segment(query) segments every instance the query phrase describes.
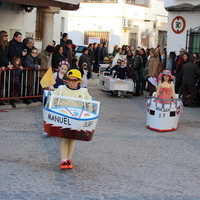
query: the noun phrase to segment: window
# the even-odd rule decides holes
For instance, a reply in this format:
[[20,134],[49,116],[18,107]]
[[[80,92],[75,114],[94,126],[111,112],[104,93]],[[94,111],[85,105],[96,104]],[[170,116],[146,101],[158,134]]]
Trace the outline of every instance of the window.
[[126,0],[127,5],[128,4],[131,4],[136,5],[149,7],[149,0]]
[[44,12],[42,11],[38,8],[37,7],[36,21],[36,25],[35,36],[35,40],[40,41],[42,40],[43,36],[44,19]]
[[150,112],[150,115],[155,115],[155,111],[154,110],[150,110],[149,114]]
[[175,111],[171,111],[170,113],[170,117],[175,117],[176,116],[176,112]]
[[191,57],[194,52],[200,53],[200,27],[196,27],[198,28],[188,30],[187,33],[186,46],[186,50],[189,54]]
[[100,39],[100,43],[105,42],[107,42],[108,44],[109,38],[109,32],[101,31],[85,31],[84,36],[84,44],[87,45],[88,45],[89,41],[89,37],[99,37]]

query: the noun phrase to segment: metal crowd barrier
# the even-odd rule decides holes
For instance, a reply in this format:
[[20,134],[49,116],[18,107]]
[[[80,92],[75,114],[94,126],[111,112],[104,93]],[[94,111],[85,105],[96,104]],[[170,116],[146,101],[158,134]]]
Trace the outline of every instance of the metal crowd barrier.
[[[47,68],[38,70],[34,70],[27,68],[23,68],[23,70],[20,76],[19,76],[16,80],[14,76],[16,69],[12,69],[6,68],[4,71],[0,70],[0,100],[16,99],[33,98],[42,97],[43,93],[43,89],[41,88],[40,81],[45,72],[48,70]],[[16,83],[15,81],[19,82],[17,83],[19,90],[17,93],[16,88]]]

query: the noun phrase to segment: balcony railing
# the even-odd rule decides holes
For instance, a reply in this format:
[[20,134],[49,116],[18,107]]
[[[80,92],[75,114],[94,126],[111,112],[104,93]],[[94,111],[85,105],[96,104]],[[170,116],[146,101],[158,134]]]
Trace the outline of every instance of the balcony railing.
[[82,2],[95,3],[118,3],[118,0],[85,0]]

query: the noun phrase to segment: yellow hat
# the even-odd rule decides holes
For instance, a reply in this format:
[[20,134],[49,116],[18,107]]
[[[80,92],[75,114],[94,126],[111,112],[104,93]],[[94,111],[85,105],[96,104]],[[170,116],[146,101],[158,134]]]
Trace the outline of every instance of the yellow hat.
[[72,69],[67,72],[67,77],[72,76],[77,77],[75,78],[81,79],[82,77],[81,72],[79,70],[75,69]]

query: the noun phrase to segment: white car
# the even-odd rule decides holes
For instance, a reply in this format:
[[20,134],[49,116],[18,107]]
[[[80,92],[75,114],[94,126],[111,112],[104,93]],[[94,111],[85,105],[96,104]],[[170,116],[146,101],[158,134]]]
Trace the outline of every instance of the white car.
[[78,60],[79,58],[82,54],[83,48],[88,47],[85,45],[76,45],[75,52],[76,50],[76,56]]

